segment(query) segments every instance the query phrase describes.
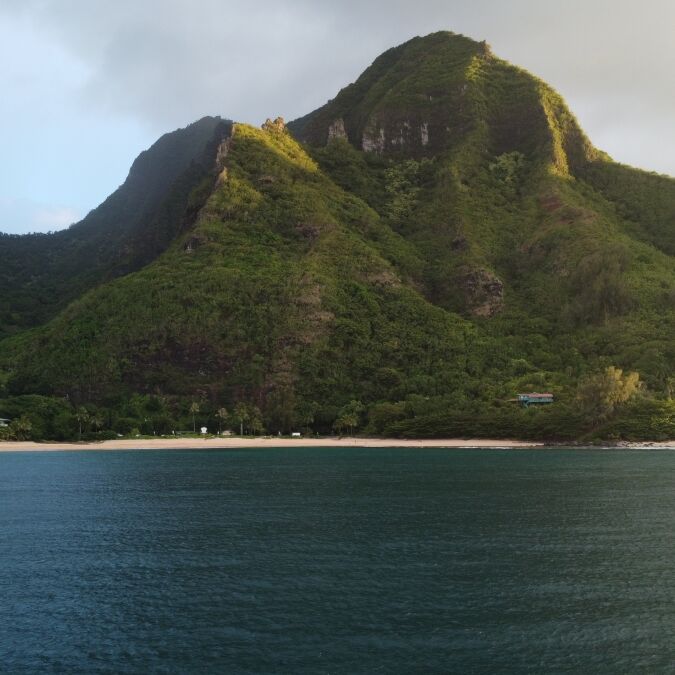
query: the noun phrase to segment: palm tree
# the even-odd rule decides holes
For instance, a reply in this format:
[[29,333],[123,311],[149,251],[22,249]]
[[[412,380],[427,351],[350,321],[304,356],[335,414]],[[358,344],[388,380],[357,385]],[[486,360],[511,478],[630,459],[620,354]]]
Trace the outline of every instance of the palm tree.
[[262,433],[264,429],[261,412],[257,406],[253,406],[249,412],[249,425],[252,432],[255,435]]
[[244,434],[244,425],[249,419],[249,413],[248,408],[246,404],[240,401],[235,407],[234,414],[236,419],[238,419],[240,423],[240,435],[243,436]]
[[192,402],[191,406],[190,407],[190,413],[192,414],[193,424],[193,433],[196,433],[196,420],[195,415],[200,412],[200,407],[198,402]]
[[217,410],[215,415],[219,422],[219,435],[222,431],[222,422],[228,418],[229,414],[226,408],[222,407]]
[[91,423],[95,430],[98,431],[103,427],[104,421],[102,414],[98,412],[91,415]]
[[76,410],[75,416],[78,422],[79,434],[79,438],[81,441],[82,435],[83,425],[88,423],[90,419],[90,416],[86,408],[81,407]]
[[29,438],[32,431],[32,424],[30,420],[27,416],[23,415],[20,418],[13,421],[10,426],[10,434],[12,434],[16,440],[21,441],[27,440]]

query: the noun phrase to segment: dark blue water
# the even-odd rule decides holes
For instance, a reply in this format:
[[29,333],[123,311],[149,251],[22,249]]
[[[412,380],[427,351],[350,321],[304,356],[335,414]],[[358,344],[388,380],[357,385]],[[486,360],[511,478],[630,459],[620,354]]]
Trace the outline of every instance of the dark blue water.
[[4,673],[193,673],[511,673],[534,672],[675,673],[675,453],[611,451],[290,450],[269,451],[42,453],[0,454],[0,670]]

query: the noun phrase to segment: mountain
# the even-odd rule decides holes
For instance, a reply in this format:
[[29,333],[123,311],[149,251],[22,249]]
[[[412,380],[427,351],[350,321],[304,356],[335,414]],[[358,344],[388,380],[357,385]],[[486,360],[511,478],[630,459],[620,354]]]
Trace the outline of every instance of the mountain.
[[[187,198],[210,171],[218,145],[231,128],[231,123],[218,118],[206,117],[183,129],[165,135],[135,160],[124,184],[80,222],[65,230],[51,234],[12,235],[0,234],[0,338],[26,328],[44,323],[82,293],[104,281],[140,268],[162,252],[190,219],[187,207]],[[196,210],[200,204],[194,204],[191,209]]]
[[[37,259],[38,283],[16,275],[3,282],[8,303],[4,331],[16,333],[1,343],[7,417],[41,396],[103,412],[107,426],[121,432],[144,425],[165,431],[187,424],[196,411],[213,428],[217,409],[228,408],[227,424],[271,431],[353,429],[404,435],[470,435],[562,438],[675,436],[675,339],[675,180],[621,166],[593,146],[559,95],[542,81],[494,56],[487,45],[446,32],[412,40],[383,54],[356,80],[320,109],[286,126],[278,119],[260,128],[209,120],[192,143],[184,130],[164,138],[167,144],[186,141],[171,178],[156,179],[159,162],[147,161],[131,172],[145,185],[161,184],[147,204],[131,202],[126,210],[101,206],[107,218],[73,227],[66,234],[0,240],[0,259]],[[54,248],[52,268],[44,268],[35,252],[74,235],[85,231],[95,265],[72,271],[69,246]],[[557,403],[544,409],[521,409],[511,401],[519,391],[552,391]],[[40,294],[56,277],[67,291],[43,308]],[[72,419],[44,433],[67,435]]]

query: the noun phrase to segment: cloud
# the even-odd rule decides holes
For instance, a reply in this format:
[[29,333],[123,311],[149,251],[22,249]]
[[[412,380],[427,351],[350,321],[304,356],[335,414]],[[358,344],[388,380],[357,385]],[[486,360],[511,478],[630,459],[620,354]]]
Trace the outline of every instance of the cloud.
[[[417,34],[447,29],[491,42],[496,53],[534,72],[557,87],[580,115],[592,138],[608,139],[615,147],[605,148],[620,159],[675,174],[675,159],[662,151],[675,146],[675,88],[669,85],[675,65],[672,27],[675,23],[675,4],[670,0],[655,0],[641,4],[626,0],[508,0],[417,0],[343,0],[337,4],[310,0],[117,0],[113,3],[95,3],[88,0],[2,0],[0,11],[28,21],[82,64],[83,76],[75,94],[83,109],[115,118],[134,118],[155,134],[183,125],[206,114],[217,114],[255,123],[279,113],[291,119],[319,106],[352,80],[382,51]],[[667,135],[648,145],[622,142],[622,136],[645,137],[652,128]],[[618,134],[602,134],[608,122],[623,130]]]
[[[303,91],[312,91],[321,75],[310,55],[319,55],[329,36],[324,13],[310,3],[252,3],[203,0],[198,3],[170,0],[164,2],[119,0],[113,5],[77,1],[27,0],[13,10],[29,17],[50,38],[67,47],[73,55],[87,65],[89,75],[79,92],[82,101],[106,113],[136,116],[160,131],[187,123],[206,114],[218,113],[242,119],[263,117],[303,98]],[[298,90],[292,91],[292,85],[299,85]]]
[[0,232],[17,234],[28,232],[47,232],[62,229],[80,220],[82,216],[78,210],[72,207],[60,205],[50,205],[38,203],[28,199],[6,198],[0,197]]
[[37,208],[32,215],[32,221],[35,231],[54,230],[62,229],[71,225],[79,220],[80,216],[77,210],[71,207],[56,206]]
[[[298,95],[298,89],[290,90],[287,84],[305,82],[299,93],[325,88],[326,82],[315,77],[322,71],[347,73],[356,61],[361,69],[366,59],[413,35],[443,29],[466,31],[478,39],[486,39],[529,62],[555,72],[565,80],[572,77],[586,90],[594,86],[592,76],[601,76],[604,86],[639,86],[670,72],[674,57],[671,37],[675,8],[669,0],[652,0],[649,9],[628,0],[567,0],[566,4],[547,0],[475,0],[470,4],[460,0],[380,0],[322,3],[306,0],[259,0],[254,3],[237,0],[121,0],[104,4],[81,0],[17,0],[3,6],[24,13],[85,62],[92,71],[82,96],[107,107],[130,110],[154,120],[177,114],[194,118],[207,106],[230,104],[237,108],[254,110],[264,102],[291,105]],[[649,77],[640,77],[646,64],[650,69]],[[663,91],[666,79],[653,89]]]

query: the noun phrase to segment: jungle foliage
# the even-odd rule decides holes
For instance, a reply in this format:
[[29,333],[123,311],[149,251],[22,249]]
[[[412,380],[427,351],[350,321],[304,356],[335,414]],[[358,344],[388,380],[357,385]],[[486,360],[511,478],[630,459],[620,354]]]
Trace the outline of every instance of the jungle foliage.
[[[0,417],[12,418],[14,427],[0,433],[61,439],[110,434],[169,434],[202,426],[248,433],[361,433],[410,437],[456,436],[541,438],[562,441],[605,438],[663,438],[674,435],[675,307],[675,180],[619,166],[591,145],[560,97],[541,81],[495,57],[485,44],[441,32],[409,42],[385,53],[355,82],[320,109],[286,127],[278,120],[258,128],[209,122],[191,142],[180,136],[180,157],[146,202],[142,196],[159,167],[153,161],[139,164],[133,175],[144,186],[127,199],[127,216],[102,204],[106,226],[86,221],[62,234],[0,239],[0,290],[4,291],[0,317]],[[556,404],[543,409],[520,409],[513,399],[520,391],[551,391]]]

